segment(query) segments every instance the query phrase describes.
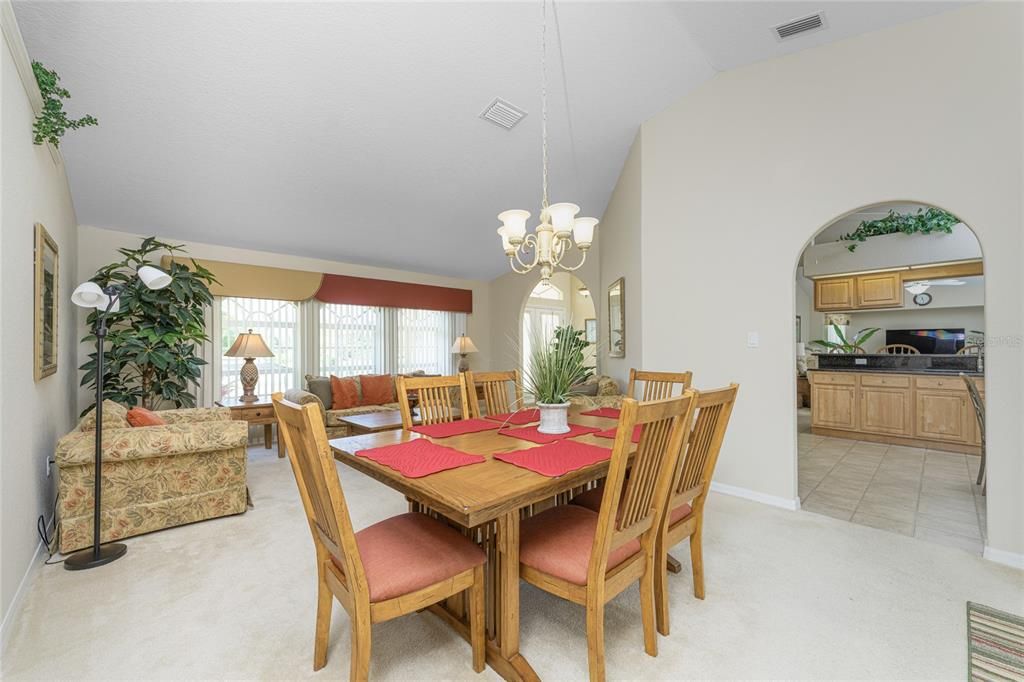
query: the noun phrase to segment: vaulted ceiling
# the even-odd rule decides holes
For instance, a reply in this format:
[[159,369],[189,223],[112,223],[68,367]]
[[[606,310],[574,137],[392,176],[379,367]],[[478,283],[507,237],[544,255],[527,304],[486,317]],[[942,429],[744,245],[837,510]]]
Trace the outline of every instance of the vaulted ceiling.
[[[30,55],[58,71],[74,98],[67,103],[71,114],[94,113],[101,125],[70,133],[62,144],[79,222],[117,230],[487,280],[505,272],[494,215],[508,207],[536,211],[540,198],[540,2],[392,3],[14,2]],[[548,7],[549,117],[552,201],[575,201],[586,215],[602,215],[639,124],[717,72],[948,9],[951,2],[765,2],[669,3],[567,2]],[[822,9],[828,17],[827,29],[779,43],[772,37],[771,26]],[[528,112],[513,130],[503,130],[478,115],[497,96]]]

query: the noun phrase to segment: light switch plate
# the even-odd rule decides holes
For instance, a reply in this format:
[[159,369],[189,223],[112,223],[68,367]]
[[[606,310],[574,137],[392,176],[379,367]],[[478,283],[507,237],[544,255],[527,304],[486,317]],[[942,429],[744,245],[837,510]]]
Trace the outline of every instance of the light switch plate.
[[759,333],[755,331],[747,332],[747,348],[755,348],[759,347]]

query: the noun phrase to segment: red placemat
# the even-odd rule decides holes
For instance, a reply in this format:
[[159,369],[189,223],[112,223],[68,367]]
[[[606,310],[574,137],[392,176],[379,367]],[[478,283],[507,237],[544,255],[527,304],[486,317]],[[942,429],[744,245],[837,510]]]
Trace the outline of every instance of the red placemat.
[[539,421],[540,417],[539,409],[533,407],[532,409],[520,410],[513,413],[506,413],[491,415],[487,415],[487,419],[499,422],[506,424],[523,425]]
[[483,456],[469,454],[434,443],[423,437],[403,443],[358,451],[355,456],[363,457],[388,467],[410,478],[418,478],[442,471],[479,463],[486,461]]
[[[592,434],[598,437],[614,439],[617,431],[617,427]],[[638,443],[640,439],[642,430],[642,425],[638,425],[634,427],[632,437],[631,439],[633,443]]]
[[580,413],[583,415],[618,419],[620,415],[620,410],[616,408],[603,407],[587,411]]
[[500,425],[485,419],[469,419],[443,423],[418,426],[414,426],[411,430],[418,433],[435,438],[444,438],[500,428]]
[[594,433],[600,430],[599,428],[586,426],[575,424],[569,424],[569,432],[562,434],[543,434],[539,432],[537,426],[533,426],[511,429],[502,429],[499,433],[503,435],[514,437],[536,443],[545,444],[564,439]]
[[494,458],[535,472],[548,477],[557,477],[567,473],[608,459],[611,453],[610,449],[569,440],[564,440],[540,447],[495,454]]

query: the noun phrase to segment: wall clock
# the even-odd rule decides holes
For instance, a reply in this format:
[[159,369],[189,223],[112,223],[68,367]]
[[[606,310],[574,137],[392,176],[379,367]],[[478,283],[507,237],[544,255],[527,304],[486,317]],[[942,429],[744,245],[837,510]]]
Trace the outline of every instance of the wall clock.
[[921,306],[926,306],[932,302],[932,295],[926,292],[917,294],[913,297],[913,301],[916,305]]

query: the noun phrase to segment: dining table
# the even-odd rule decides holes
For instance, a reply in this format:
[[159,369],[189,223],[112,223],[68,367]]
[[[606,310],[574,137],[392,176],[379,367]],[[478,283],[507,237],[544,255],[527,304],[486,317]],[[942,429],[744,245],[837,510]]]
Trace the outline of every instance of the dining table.
[[[609,464],[607,459],[554,478],[493,458],[497,454],[537,447],[541,445],[491,430],[433,439],[436,443],[485,458],[483,462],[414,478],[407,477],[391,468],[356,454],[360,451],[394,445],[426,436],[402,429],[331,439],[330,444],[336,460],[405,495],[411,511],[427,514],[446,522],[482,547],[487,554],[486,585],[487,663],[506,680],[540,680],[520,648],[519,544],[521,520],[557,504],[567,504],[572,497],[606,476]],[[468,617],[460,595],[427,609],[469,641]],[[607,429],[616,427],[617,419],[584,415],[587,407],[572,407],[569,416],[570,423]],[[611,449],[613,440],[589,434],[575,437],[575,441]]]

